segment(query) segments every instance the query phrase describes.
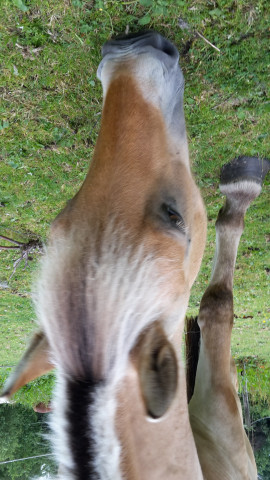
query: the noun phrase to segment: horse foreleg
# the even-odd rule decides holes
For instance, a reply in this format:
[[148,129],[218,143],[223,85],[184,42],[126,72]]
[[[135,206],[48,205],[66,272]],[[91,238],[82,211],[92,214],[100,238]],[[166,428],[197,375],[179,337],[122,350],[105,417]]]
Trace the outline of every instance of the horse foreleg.
[[198,322],[201,333],[201,341],[194,393],[189,405],[190,419],[205,479],[222,480],[229,479],[240,480],[257,478],[256,467],[252,450],[244,430],[240,403],[237,393],[237,385],[235,367],[232,360],[230,351],[233,322],[233,277],[239,241],[244,228],[244,215],[251,202],[260,194],[262,181],[270,166],[270,162],[252,157],[241,157],[224,166],[222,170],[220,191],[227,196],[224,207],[220,210],[216,224],[216,250],[210,283],[201,301]]

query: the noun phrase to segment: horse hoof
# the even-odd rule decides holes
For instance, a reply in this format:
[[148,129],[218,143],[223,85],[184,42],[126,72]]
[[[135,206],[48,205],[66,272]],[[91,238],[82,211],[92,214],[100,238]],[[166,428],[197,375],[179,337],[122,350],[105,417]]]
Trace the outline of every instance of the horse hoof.
[[221,185],[243,181],[251,181],[256,183],[262,185],[264,179],[270,169],[270,160],[258,157],[251,157],[241,156],[237,158],[226,164],[222,166],[220,177],[220,181]]

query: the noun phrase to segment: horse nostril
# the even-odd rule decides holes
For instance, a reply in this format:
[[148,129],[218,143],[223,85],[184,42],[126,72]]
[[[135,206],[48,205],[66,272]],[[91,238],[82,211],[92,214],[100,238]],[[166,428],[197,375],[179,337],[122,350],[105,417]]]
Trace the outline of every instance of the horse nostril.
[[[164,44],[162,50],[164,53],[172,57],[175,57],[175,47],[174,49],[173,45],[166,41],[164,41]],[[178,57],[178,54],[177,55]]]

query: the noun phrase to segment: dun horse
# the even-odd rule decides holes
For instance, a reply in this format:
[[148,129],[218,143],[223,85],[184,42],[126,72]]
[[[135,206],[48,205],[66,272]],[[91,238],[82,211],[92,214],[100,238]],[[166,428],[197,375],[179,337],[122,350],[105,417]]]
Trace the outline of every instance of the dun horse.
[[228,198],[216,221],[217,245],[212,277],[201,304],[198,322],[202,333],[194,393],[188,405],[185,371],[181,350],[183,332],[190,289],[199,270],[206,238],[206,217],[202,199],[191,175],[183,109],[184,79],[178,63],[178,52],[172,44],[157,33],[148,32],[107,42],[103,48],[103,58],[97,72],[103,86],[104,100],[101,127],[89,173],[80,190],[53,222],[49,242],[42,265],[37,296],[37,307],[41,328],[5,388],[3,395],[9,398],[21,385],[57,366],[57,381],[51,422],[53,447],[60,467],[59,477],[63,480],[255,480],[257,476],[253,453],[244,430],[237,390],[235,370],[230,355],[230,340],[233,321],[232,282],[238,244],[243,228],[243,217],[251,201],[259,195],[263,176],[269,167],[268,163],[252,158],[240,158],[223,168],[220,191]]

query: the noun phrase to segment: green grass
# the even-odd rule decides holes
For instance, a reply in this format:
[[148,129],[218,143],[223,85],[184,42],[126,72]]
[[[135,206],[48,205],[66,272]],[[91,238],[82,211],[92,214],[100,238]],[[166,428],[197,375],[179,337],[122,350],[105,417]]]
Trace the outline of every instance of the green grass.
[[[101,45],[113,34],[122,33],[128,25],[130,31],[151,27],[161,32],[177,45],[181,54],[181,65],[186,79],[185,110],[193,170],[206,204],[209,223],[207,246],[201,271],[191,295],[189,314],[195,314],[198,310],[199,302],[209,278],[215,242],[214,222],[223,200],[217,188],[220,166],[240,154],[267,156],[269,148],[269,103],[267,99],[267,69],[269,65],[269,56],[267,32],[267,0],[246,1],[222,0],[210,3],[206,0],[190,1],[143,0],[135,1],[2,0],[0,14],[0,63],[3,67],[0,90],[0,194],[1,234],[23,242],[31,238],[46,240],[50,223],[69,198],[75,194],[85,177],[98,133],[102,104],[101,87],[96,78],[96,70],[99,63]],[[269,296],[269,179],[261,195],[249,209],[246,219],[246,228],[240,245],[235,278],[235,324],[232,347],[233,354],[239,364],[251,364],[252,368],[248,371],[253,399],[266,399],[270,405],[269,358],[270,329]],[[17,362],[35,326],[35,315],[30,298],[32,279],[37,267],[39,254],[34,251],[26,269],[23,261],[12,276],[13,264],[19,255],[18,251],[0,251],[1,310],[0,315],[0,334],[1,342],[0,365],[11,365]],[[198,31],[219,49],[220,53],[193,33]],[[178,22],[179,16],[188,23],[191,29],[181,30]],[[20,401],[32,403],[25,393],[29,387],[25,387]],[[34,391],[41,381],[34,384],[33,396],[40,398],[40,392]],[[2,381],[7,371],[3,369]]]

